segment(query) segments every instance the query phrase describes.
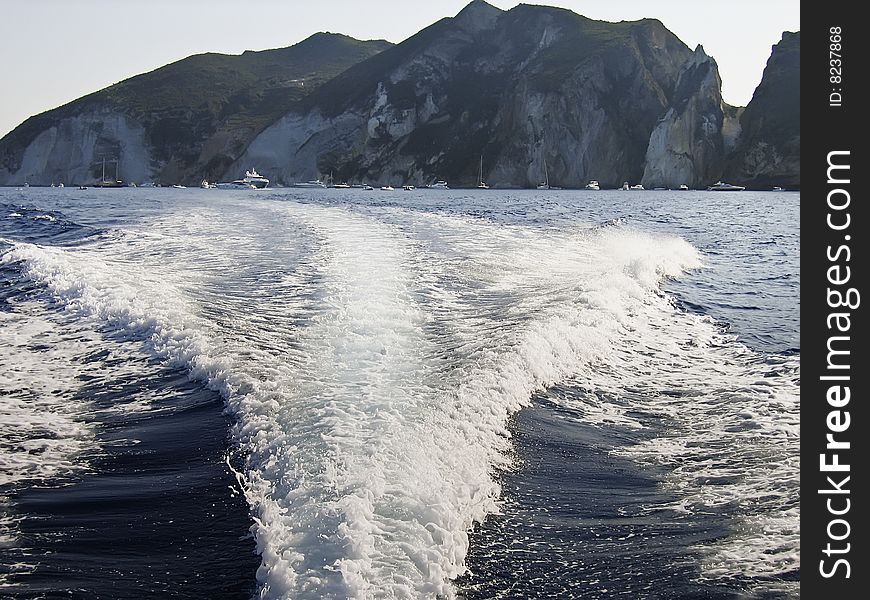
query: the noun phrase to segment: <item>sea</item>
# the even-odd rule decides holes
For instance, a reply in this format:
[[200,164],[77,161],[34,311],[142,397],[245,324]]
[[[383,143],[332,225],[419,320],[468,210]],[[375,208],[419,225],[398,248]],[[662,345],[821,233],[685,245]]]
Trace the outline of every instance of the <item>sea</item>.
[[0,598],[370,599],[790,599],[799,597],[799,220],[800,194],[795,192],[276,189],[234,190],[151,188],[93,189],[0,188]]

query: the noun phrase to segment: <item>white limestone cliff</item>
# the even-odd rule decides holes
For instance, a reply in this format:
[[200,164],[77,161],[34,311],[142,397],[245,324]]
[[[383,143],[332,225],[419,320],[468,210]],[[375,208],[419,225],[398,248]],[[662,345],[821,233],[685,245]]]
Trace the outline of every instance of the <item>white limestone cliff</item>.
[[663,187],[675,188],[683,184],[693,187],[708,185],[721,175],[725,150],[723,134],[724,114],[721,92],[721,83],[716,62],[704,52],[703,47],[699,45],[681,70],[671,106],[652,132],[647,149],[645,167],[642,182],[646,188]]
[[152,177],[152,159],[143,127],[128,116],[106,109],[97,108],[63,119],[36,136],[23,152],[19,168],[13,172],[0,167],[0,185],[20,185],[26,183],[33,185],[69,184],[90,184],[101,176],[103,159],[107,160],[106,175],[108,179],[115,176],[115,160],[119,161],[117,165],[118,176],[125,181],[136,182],[150,181]]

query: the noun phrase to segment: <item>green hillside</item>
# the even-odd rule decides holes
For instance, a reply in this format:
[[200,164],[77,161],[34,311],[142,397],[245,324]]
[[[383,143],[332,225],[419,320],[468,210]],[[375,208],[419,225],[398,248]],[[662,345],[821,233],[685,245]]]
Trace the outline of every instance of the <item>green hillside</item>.
[[[233,153],[242,151],[250,139],[290,109],[300,99],[349,67],[393,45],[385,41],[362,41],[340,34],[318,33],[291,47],[232,55],[209,53],[191,56],[148,73],[136,76],[27,120],[0,141],[0,165],[11,171],[16,170],[24,149],[41,133],[64,119],[96,108],[107,107],[133,118],[145,128],[156,159],[171,164],[177,172],[193,167],[198,160],[207,159],[201,168],[206,176],[215,175],[234,159]],[[203,143],[221,133],[233,140],[232,147],[212,156],[203,157]]]

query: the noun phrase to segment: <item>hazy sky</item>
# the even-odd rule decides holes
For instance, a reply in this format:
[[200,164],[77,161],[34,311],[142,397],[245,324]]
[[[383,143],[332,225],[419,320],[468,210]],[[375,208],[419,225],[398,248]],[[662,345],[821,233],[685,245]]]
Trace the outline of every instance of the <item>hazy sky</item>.
[[[414,0],[305,0],[0,0],[0,54],[6,64],[0,96],[0,137],[30,116],[63,104],[92,91],[192,54],[209,51],[229,53],[289,46],[318,31],[339,32],[361,39],[385,39],[398,43],[442,17],[455,15],[469,0],[418,1]],[[731,104],[746,105],[760,80],[771,46],[780,40],[782,32],[800,30],[800,0],[547,0],[533,3],[565,7],[591,18],[613,21],[658,18],[690,47],[702,43],[707,53],[717,60],[722,78],[724,99]],[[520,3],[508,0],[490,0],[491,4],[506,10]]]

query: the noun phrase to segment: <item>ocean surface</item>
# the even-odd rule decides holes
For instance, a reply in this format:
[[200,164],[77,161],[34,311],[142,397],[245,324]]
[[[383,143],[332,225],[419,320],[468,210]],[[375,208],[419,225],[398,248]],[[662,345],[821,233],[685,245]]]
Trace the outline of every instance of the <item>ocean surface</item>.
[[0,188],[0,598],[133,598],[250,599],[391,598],[772,599],[799,597],[799,193],[780,192],[365,190],[26,189]]

